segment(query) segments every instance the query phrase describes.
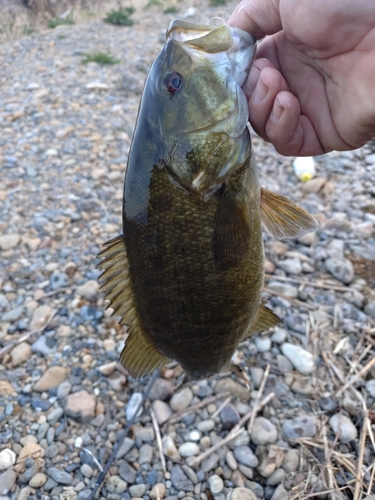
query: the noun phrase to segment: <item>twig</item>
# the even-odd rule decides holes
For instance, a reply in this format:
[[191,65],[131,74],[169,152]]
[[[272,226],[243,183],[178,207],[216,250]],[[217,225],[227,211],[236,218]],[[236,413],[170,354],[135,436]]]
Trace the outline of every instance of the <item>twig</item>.
[[24,334],[16,340],[10,342],[0,350],[0,359],[4,356],[9,352],[17,345],[28,340],[32,336],[37,334],[43,332],[55,315],[57,311],[55,308],[51,313],[46,322],[43,326],[37,329],[31,331]]
[[[223,446],[240,435],[244,430],[242,427],[251,417],[255,409],[253,409],[242,417],[238,423],[233,428],[226,437],[198,456],[188,460],[188,465],[193,467],[198,465],[206,458]],[[271,391],[258,406],[258,411],[270,401],[276,394]]]
[[[364,454],[365,446],[367,431],[367,420],[368,418],[367,413],[364,416],[361,435],[359,446],[359,450],[357,468],[357,477],[360,478],[362,474],[362,470]],[[359,500],[361,495],[362,487],[362,481],[357,480],[355,484],[355,489],[354,493],[353,500]]]
[[283,298],[296,305],[297,306],[305,307],[308,309],[312,310],[316,310],[317,307],[307,303],[280,293],[274,290],[270,289],[266,287],[263,287],[263,291]]
[[159,449],[159,453],[164,473],[165,471],[166,473],[166,463],[162,447],[162,442],[161,438],[160,429],[154,412],[151,407],[150,412],[152,421],[156,436],[157,444]]
[[210,417],[211,419],[215,419],[215,417],[219,415],[223,408],[229,404],[232,398],[232,396],[229,396]]
[[90,455],[98,467],[101,473],[103,470],[103,469],[100,463],[93,453],[87,448],[82,448],[86,453]]
[[128,434],[131,427],[134,423],[137,417],[138,410],[143,404],[149,393],[155,381],[158,377],[160,373],[160,369],[154,371],[153,375],[144,391],[142,397],[133,414],[132,418],[128,421],[126,426],[118,441],[114,447],[111,455],[106,464],[104,468],[98,477],[94,487],[88,500],[94,500],[97,492],[117,454],[125,438]]
[[250,434],[252,429],[255,418],[259,410],[259,403],[263,394],[264,390],[270,371],[271,366],[272,365],[268,364],[265,370],[259,390],[255,401],[254,404],[248,428],[249,435]]
[[222,392],[224,393],[219,393],[214,396],[212,396],[208,397],[197,403],[171,416],[166,423],[169,424],[174,423],[178,421],[184,416],[191,413],[197,411],[195,410],[199,409],[224,397],[228,397],[230,394],[230,392]]
[[353,378],[345,383],[343,387],[336,393],[336,397],[340,397],[343,393],[345,391],[351,386],[369,370],[375,363],[375,357],[373,357]]
[[264,275],[266,279],[273,279],[276,281],[293,282],[304,285],[312,286],[316,288],[330,289],[331,290],[347,292],[350,289],[347,287],[339,286],[309,281],[296,278],[292,278],[280,276],[270,274],[266,274]]

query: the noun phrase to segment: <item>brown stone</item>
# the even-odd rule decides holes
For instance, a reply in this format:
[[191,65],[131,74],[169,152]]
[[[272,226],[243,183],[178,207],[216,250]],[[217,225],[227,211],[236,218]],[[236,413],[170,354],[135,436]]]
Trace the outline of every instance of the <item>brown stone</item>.
[[66,380],[67,372],[65,368],[60,366],[53,366],[49,368],[45,372],[40,380],[35,384],[34,389],[35,391],[42,392],[47,391],[53,387],[57,387],[61,383]]
[[65,408],[67,415],[83,422],[89,422],[95,417],[96,397],[84,390],[71,394],[67,397],[66,406]]

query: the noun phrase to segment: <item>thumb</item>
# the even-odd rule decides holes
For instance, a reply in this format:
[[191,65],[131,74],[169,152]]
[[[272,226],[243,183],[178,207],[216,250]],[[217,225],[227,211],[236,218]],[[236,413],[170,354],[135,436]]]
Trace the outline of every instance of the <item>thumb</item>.
[[228,22],[228,24],[246,31],[258,39],[262,38],[266,35],[274,34],[282,29],[282,25],[279,10],[279,4],[280,0],[242,0],[237,6],[233,12]]

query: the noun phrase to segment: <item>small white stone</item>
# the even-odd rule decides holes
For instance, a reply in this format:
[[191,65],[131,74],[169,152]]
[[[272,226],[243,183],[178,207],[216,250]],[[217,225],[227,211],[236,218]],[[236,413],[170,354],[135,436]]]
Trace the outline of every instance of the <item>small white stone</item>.
[[339,414],[335,414],[330,418],[329,423],[332,429],[335,433],[339,433],[339,440],[343,443],[348,443],[357,437],[357,429],[349,418],[344,415]]
[[77,448],[81,448],[83,444],[83,440],[81,436],[78,436],[75,441],[75,445],[73,445]]
[[143,397],[142,393],[134,392],[130,398],[126,408],[126,415],[127,421],[128,421],[132,420],[135,416],[139,416],[142,414],[143,408],[141,404]]
[[308,375],[312,373],[315,368],[315,364],[313,356],[310,352],[306,350],[299,346],[289,343],[285,343],[281,345],[281,349],[283,353],[289,360],[297,371],[303,375]]
[[199,451],[199,447],[196,443],[192,442],[185,442],[180,446],[178,450],[181,456],[186,458],[187,457],[193,456],[198,454],[200,450]]
[[222,481],[221,477],[216,474],[213,475],[208,478],[209,487],[213,495],[218,494],[223,490],[224,486],[223,479]]
[[16,461],[16,455],[14,451],[10,449],[6,448],[0,452],[0,470],[5,470],[14,465]]

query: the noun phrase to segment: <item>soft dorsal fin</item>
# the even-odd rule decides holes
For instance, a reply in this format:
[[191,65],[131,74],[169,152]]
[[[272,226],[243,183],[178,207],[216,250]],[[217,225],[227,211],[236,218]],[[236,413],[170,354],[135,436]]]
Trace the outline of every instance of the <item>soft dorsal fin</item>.
[[129,273],[124,236],[121,235],[103,244],[104,249],[97,255],[103,258],[97,267],[104,270],[98,279],[102,282],[100,288],[106,291],[105,299],[109,301],[107,308],[111,307],[113,311],[112,315],[119,315],[121,318],[120,324],[128,324],[130,327],[130,333],[123,350],[121,354],[120,360],[125,369],[134,377],[138,378],[143,376],[157,368],[161,367],[169,361],[155,349],[145,333],[143,332],[138,320],[132,294],[131,282]]
[[257,315],[247,331],[246,332],[242,340],[246,340],[256,333],[266,330],[276,325],[281,321],[279,317],[268,308],[262,304],[261,304],[258,311]]
[[250,228],[250,210],[245,198],[239,201],[226,190],[221,198],[216,219],[213,240],[215,265],[220,269],[224,270],[239,264],[246,255],[248,250],[251,235]]
[[261,220],[267,232],[272,236],[279,239],[298,238],[308,233],[318,229],[318,223],[314,218],[303,209],[289,199],[283,196],[261,187],[261,200],[260,204],[261,212]]

